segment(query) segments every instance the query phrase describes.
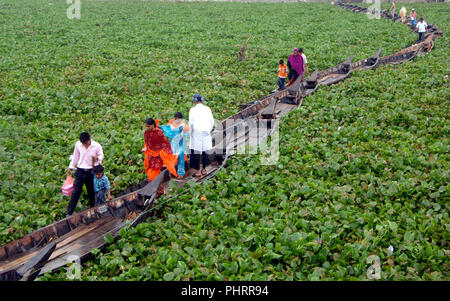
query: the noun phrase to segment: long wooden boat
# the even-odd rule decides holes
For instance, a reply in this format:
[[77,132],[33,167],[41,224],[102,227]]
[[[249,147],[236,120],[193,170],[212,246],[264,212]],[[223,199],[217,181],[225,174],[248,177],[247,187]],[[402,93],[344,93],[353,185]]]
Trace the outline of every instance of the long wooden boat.
[[[102,249],[105,245],[104,237],[109,234],[116,238],[121,228],[134,221],[140,214],[152,205],[148,200],[156,198],[161,184],[166,190],[170,190],[169,183],[172,179],[166,169],[155,180],[148,184],[148,180],[145,180],[126,191],[120,196],[103,204],[72,215],[5,245],[0,248],[0,280],[18,280],[21,271],[31,262],[36,262],[33,266],[26,269],[41,270],[35,276],[54,271],[67,264],[71,258],[77,258],[81,261],[87,258],[93,248]],[[223,165],[225,156],[213,154],[209,156],[212,163],[207,169],[207,175],[200,178],[194,178],[190,175],[181,180],[176,180],[179,186],[191,180],[200,182],[214,175]],[[42,253],[51,241],[55,244],[51,254],[47,252]],[[36,266],[44,261],[41,267]]]
[[[423,42],[414,44],[388,56],[380,58],[381,49],[375,56],[352,64],[352,56],[344,62],[321,72],[316,71],[309,77],[303,80],[299,79],[286,89],[275,92],[259,100],[245,105],[243,110],[222,121],[213,133],[213,149],[207,153],[212,163],[207,169],[207,175],[197,178],[188,175],[183,179],[173,179],[167,170],[163,170],[159,176],[149,184],[146,179],[115,196],[116,198],[101,205],[81,211],[0,247],[0,280],[32,280],[39,275],[57,270],[74,258],[82,261],[88,258],[93,248],[103,249],[106,245],[104,237],[110,235],[115,238],[121,229],[128,224],[134,226],[146,220],[152,213],[161,187],[170,194],[173,180],[179,188],[189,181],[201,182],[215,175],[226,163],[229,156],[237,152],[238,148],[257,144],[272,133],[271,122],[280,118],[300,105],[305,97],[315,92],[319,85],[329,85],[345,79],[354,70],[367,70],[381,65],[402,63],[411,59],[417,55],[430,52],[434,45],[434,39],[442,34],[439,28],[431,26]],[[356,8],[345,4],[337,3],[344,8]],[[267,122],[261,131],[260,121]]]
[[[24,275],[23,269],[34,270],[35,276],[54,271],[66,265],[70,258],[78,258],[81,262],[87,258],[93,248],[102,249],[105,245],[104,237],[109,234],[116,238],[121,229],[129,223],[135,225],[145,220],[150,213],[149,209],[153,205],[153,201],[159,196],[158,190],[163,187],[165,191],[170,193],[171,188],[169,184],[172,180],[181,188],[185,183],[191,181],[201,182],[215,175],[224,166],[228,156],[236,152],[238,147],[247,144],[249,140],[259,142],[265,137],[271,134],[271,131],[258,131],[256,139],[250,139],[248,129],[249,125],[257,126],[256,121],[262,118],[267,106],[290,95],[292,89],[287,89],[268,97],[222,121],[219,125],[230,125],[214,132],[213,139],[215,139],[212,150],[207,153],[212,163],[206,168],[207,174],[199,179],[189,175],[182,179],[173,179],[167,170],[162,171],[160,175],[149,184],[147,179],[118,194],[116,198],[103,204],[72,215],[5,245],[0,248],[0,280],[17,280]],[[52,241],[55,245],[51,253],[42,254],[42,250]],[[242,135],[233,135],[238,129],[242,132],[242,128],[247,131]],[[224,144],[218,143],[222,137],[227,137]],[[247,127],[241,127],[242,120],[246,122]],[[28,268],[29,262],[36,262],[33,266]],[[185,170],[189,169],[188,163]],[[48,255],[45,259],[43,255]],[[284,104],[284,106],[293,106]]]
[[416,56],[425,54],[432,50],[434,43],[433,39],[434,35],[431,34],[423,41],[405,48],[395,53],[385,57],[381,58],[378,65],[394,64],[393,65],[402,63],[411,60]]
[[343,80],[350,75],[350,74],[352,70],[351,66],[353,55],[352,55],[345,61],[341,63],[334,67],[327,69],[324,71],[318,73],[317,78],[318,76],[318,82],[317,80],[318,85],[330,85],[338,82]]
[[352,71],[359,70],[363,71],[364,70],[369,70],[375,68],[378,64],[380,59],[380,55],[382,51],[382,49],[380,49],[376,54],[368,58],[351,64],[351,69]]

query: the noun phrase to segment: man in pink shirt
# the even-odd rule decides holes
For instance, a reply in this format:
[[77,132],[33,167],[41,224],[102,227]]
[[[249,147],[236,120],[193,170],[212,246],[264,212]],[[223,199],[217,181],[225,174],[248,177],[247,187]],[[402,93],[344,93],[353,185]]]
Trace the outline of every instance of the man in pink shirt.
[[71,175],[71,170],[76,169],[75,175],[74,188],[67,210],[67,216],[72,215],[75,209],[83,189],[83,185],[85,185],[88,193],[90,206],[93,207],[95,203],[94,180],[93,168],[92,167],[94,161],[94,166],[100,165],[104,157],[103,151],[101,146],[98,142],[91,140],[89,133],[85,132],[80,134],[78,143],[76,142],[72,159],[66,174]]

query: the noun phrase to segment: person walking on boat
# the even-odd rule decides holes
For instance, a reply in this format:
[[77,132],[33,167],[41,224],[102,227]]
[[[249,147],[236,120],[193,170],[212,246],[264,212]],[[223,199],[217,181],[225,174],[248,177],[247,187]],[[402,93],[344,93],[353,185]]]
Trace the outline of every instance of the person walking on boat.
[[98,165],[93,168],[93,172],[95,175],[94,179],[95,199],[95,206],[97,206],[106,202],[112,199],[111,193],[111,189],[110,184],[108,178],[104,173],[104,169],[102,165]]
[[177,177],[178,175],[175,168],[177,162],[178,156],[173,154],[170,143],[164,134],[164,133],[158,126],[158,121],[148,117],[145,121],[146,130],[144,134],[144,139],[145,143],[142,151],[145,153],[145,159],[144,161],[145,171],[148,177],[149,182],[153,181],[160,173],[164,165],[166,166],[170,173]]
[[184,164],[187,159],[187,140],[190,129],[183,119],[181,112],[176,112],[173,119],[171,119],[167,125],[160,126],[166,136],[170,138],[170,142],[173,154],[178,156],[178,160],[177,169],[178,178],[182,178],[185,174],[185,164]]
[[412,25],[414,29],[417,24],[417,14],[414,8],[413,7],[410,14],[411,22],[411,27]]
[[390,12],[391,16],[394,17],[395,15],[395,2],[392,2]]
[[293,54],[290,55],[288,59],[288,63],[287,65],[289,69],[289,73],[288,77],[290,81],[288,85],[292,84],[300,75],[302,79],[303,77],[303,59],[300,53],[298,48],[295,48]]
[[279,90],[285,89],[285,82],[287,75],[287,66],[282,59],[279,61],[278,74],[278,84]]
[[308,74],[307,60],[306,56],[303,52],[303,48],[299,48],[299,52],[301,55],[303,60],[303,64],[304,74]]
[[75,176],[75,180],[73,186],[74,189],[69,202],[66,214],[66,216],[72,215],[75,209],[82,192],[84,184],[87,190],[90,206],[95,207],[94,175],[92,166],[96,166],[101,164],[104,158],[103,150],[99,143],[91,139],[89,132],[82,132],[79,137],[79,141],[75,144],[73,156],[66,174],[71,175],[72,170],[76,169]]
[[[191,152],[190,163],[191,167],[196,171],[194,176],[199,177],[207,174],[206,167],[210,162],[206,152],[212,148],[212,138],[210,133],[213,129],[214,125],[214,119],[210,108],[202,103],[204,100],[202,96],[196,93],[193,98],[195,106],[190,109],[189,114],[190,142],[190,148]],[[202,169],[200,174],[200,161],[202,161]]]
[[407,11],[405,7],[403,6],[400,11],[401,21],[403,23],[405,23],[406,19]]
[[420,19],[416,26],[419,36],[419,41],[422,41],[423,38],[425,33],[426,33],[427,23],[422,19],[424,18],[420,18]]

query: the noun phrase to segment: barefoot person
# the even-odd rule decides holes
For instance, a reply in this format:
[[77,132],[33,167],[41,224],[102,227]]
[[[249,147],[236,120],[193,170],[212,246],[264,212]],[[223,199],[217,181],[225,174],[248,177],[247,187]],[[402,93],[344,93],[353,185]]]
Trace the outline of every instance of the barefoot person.
[[[196,93],[193,98],[195,105],[194,107],[190,109],[189,116],[189,125],[191,132],[190,147],[191,151],[190,164],[192,168],[196,171],[194,176],[199,177],[207,174],[205,167],[210,163],[206,152],[212,148],[212,138],[210,133],[214,126],[214,119],[211,111],[209,107],[202,104],[204,100],[202,96]],[[200,161],[202,161],[202,169],[200,174]]]
[[144,163],[145,169],[149,182],[153,181],[160,173],[164,164],[171,174],[177,177],[175,166],[177,162],[177,157],[173,154],[170,143],[161,129],[157,126],[157,121],[151,118],[147,118],[145,122],[146,132],[145,130],[144,137],[145,144],[142,151],[145,152],[145,158]]
[[68,169],[67,174],[70,175],[72,170],[76,169],[75,176],[74,189],[67,209],[66,216],[72,215],[75,210],[77,204],[82,192],[84,184],[85,185],[88,193],[89,203],[91,207],[94,207],[95,203],[94,178],[93,167],[100,165],[104,158],[103,150],[99,143],[91,139],[90,134],[86,132],[80,134],[78,143],[76,142],[72,159]]

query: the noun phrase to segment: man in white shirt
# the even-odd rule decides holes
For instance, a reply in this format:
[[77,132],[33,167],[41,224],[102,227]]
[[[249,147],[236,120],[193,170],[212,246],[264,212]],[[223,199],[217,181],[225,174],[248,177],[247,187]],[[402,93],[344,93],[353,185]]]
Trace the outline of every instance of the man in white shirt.
[[69,175],[71,174],[71,170],[76,169],[75,175],[74,188],[67,210],[66,216],[72,215],[75,210],[77,204],[82,192],[83,185],[85,185],[88,193],[89,201],[91,208],[95,205],[94,179],[93,166],[100,165],[104,158],[102,147],[98,142],[91,140],[89,133],[84,132],[79,135],[79,140],[75,145],[74,152],[67,173]]
[[304,74],[308,74],[307,61],[307,59],[304,53],[303,52],[303,48],[299,48],[299,52],[301,55],[303,60]]
[[[210,133],[213,129],[214,125],[214,119],[210,108],[202,103],[204,100],[202,96],[196,93],[193,98],[195,105],[189,112],[190,142],[191,155],[190,158],[190,167],[196,170],[194,176],[199,177],[207,173],[205,168],[210,162],[206,152],[212,148],[212,138]],[[200,158],[202,161],[202,170],[200,174]]]
[[419,41],[421,41],[423,37],[426,32],[427,24],[423,19],[424,18],[420,18],[420,19],[416,27],[418,30],[419,37]]

